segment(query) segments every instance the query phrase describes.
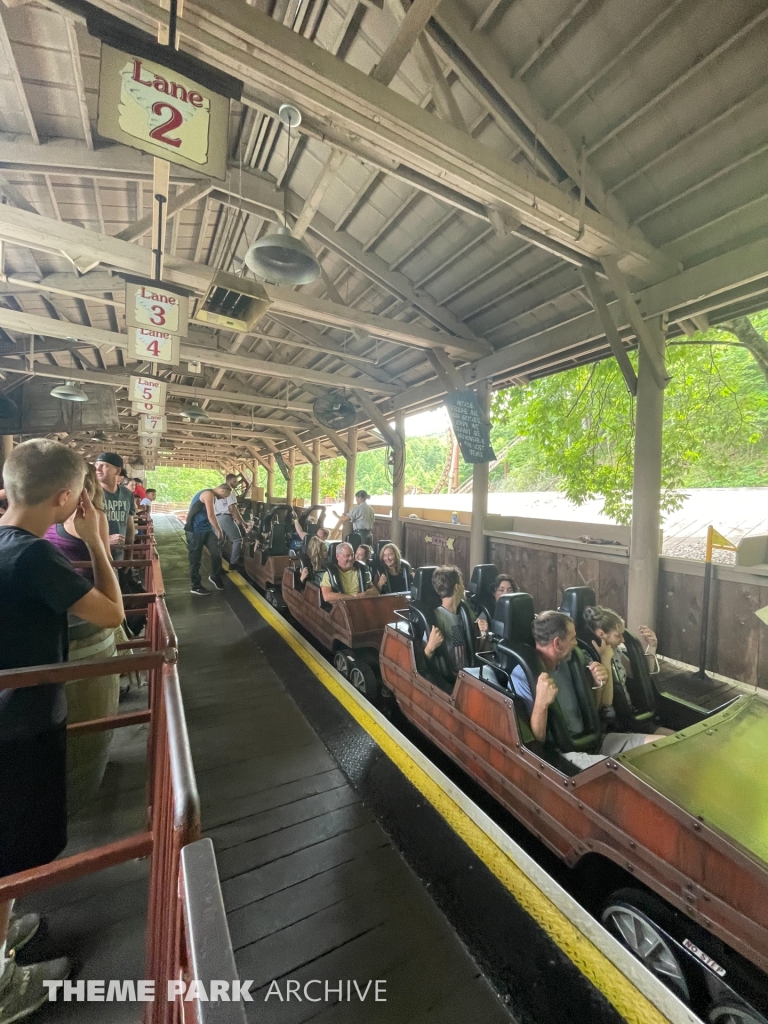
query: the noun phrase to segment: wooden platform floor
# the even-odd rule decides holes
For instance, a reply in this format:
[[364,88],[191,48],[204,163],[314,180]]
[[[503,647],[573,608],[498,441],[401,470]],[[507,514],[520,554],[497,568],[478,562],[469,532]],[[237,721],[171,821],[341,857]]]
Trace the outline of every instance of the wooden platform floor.
[[[239,976],[253,980],[254,1002],[247,1008],[253,1020],[286,1024],[312,1019],[320,1024],[369,1021],[397,1024],[450,1024],[472,1020],[492,1024],[512,1019],[433,901],[348,782],[282,684],[279,665],[269,664],[255,634],[251,636],[219,592],[203,599],[190,594],[186,554],[179,528],[168,519],[159,524],[158,534],[169,608],[180,642],[180,676],[202,808],[204,830],[214,841]],[[363,990],[368,980],[385,979],[388,1002],[314,1003],[265,999],[270,982],[277,980],[285,996],[287,979],[322,981],[310,991],[317,997],[325,986],[356,979]]]

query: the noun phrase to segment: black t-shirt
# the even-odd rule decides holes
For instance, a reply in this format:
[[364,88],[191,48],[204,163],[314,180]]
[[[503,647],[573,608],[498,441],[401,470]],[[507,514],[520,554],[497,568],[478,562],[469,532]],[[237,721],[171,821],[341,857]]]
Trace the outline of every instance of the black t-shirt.
[[[17,527],[0,525],[0,670],[63,662],[68,659],[68,629],[67,610],[93,588],[93,583],[77,573],[68,561],[51,543]],[[32,735],[45,731],[62,722],[67,715],[63,684],[51,684],[18,689],[0,689],[0,741]]]

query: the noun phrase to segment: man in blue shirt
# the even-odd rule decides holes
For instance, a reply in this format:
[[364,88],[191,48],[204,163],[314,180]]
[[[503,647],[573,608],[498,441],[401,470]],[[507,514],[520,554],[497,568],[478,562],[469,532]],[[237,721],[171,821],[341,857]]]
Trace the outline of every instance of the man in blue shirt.
[[220,544],[223,534],[215,513],[215,500],[227,498],[232,490],[226,484],[215,488],[208,488],[200,491],[192,498],[184,527],[187,538],[191,583],[191,593],[197,596],[210,596],[210,591],[201,584],[201,566],[203,549],[208,548],[211,565],[211,572],[208,579],[219,592],[224,590]]
[[[525,703],[529,713],[531,728],[536,739],[541,742],[546,742],[549,708],[557,699],[569,731],[574,736],[582,735],[587,731],[579,701],[577,688],[581,682],[573,674],[579,667],[570,663],[572,653],[577,644],[576,628],[570,617],[558,611],[545,611],[535,617],[532,628],[536,650],[546,669],[538,677],[534,691],[521,667],[516,667],[511,674],[511,685]],[[566,757],[583,768],[602,759],[653,741],[656,737],[645,734],[611,732],[602,737],[599,752],[595,754],[576,752],[565,753]],[[592,662],[587,666],[593,679],[593,689],[602,688],[608,677],[607,669],[599,662]]]

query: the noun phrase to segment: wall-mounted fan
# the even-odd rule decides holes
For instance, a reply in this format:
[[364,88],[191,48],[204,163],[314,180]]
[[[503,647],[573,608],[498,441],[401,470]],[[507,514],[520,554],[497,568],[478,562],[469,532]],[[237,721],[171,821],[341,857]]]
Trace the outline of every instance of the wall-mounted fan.
[[314,416],[321,425],[336,430],[345,429],[354,423],[356,416],[356,409],[349,400],[339,393],[332,393],[317,398],[313,405]]

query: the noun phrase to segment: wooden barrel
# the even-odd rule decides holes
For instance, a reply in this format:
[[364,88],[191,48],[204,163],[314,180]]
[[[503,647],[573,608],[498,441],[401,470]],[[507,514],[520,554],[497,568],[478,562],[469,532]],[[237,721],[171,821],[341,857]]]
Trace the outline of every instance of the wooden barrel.
[[[104,777],[108,759],[109,747],[113,730],[68,737],[67,760],[68,809],[70,814],[74,813],[96,794]],[[69,724],[117,715],[119,700],[119,673],[66,682]],[[113,629],[102,628],[88,623],[79,623],[69,628],[69,663],[95,658],[104,658],[116,655],[115,633]]]

